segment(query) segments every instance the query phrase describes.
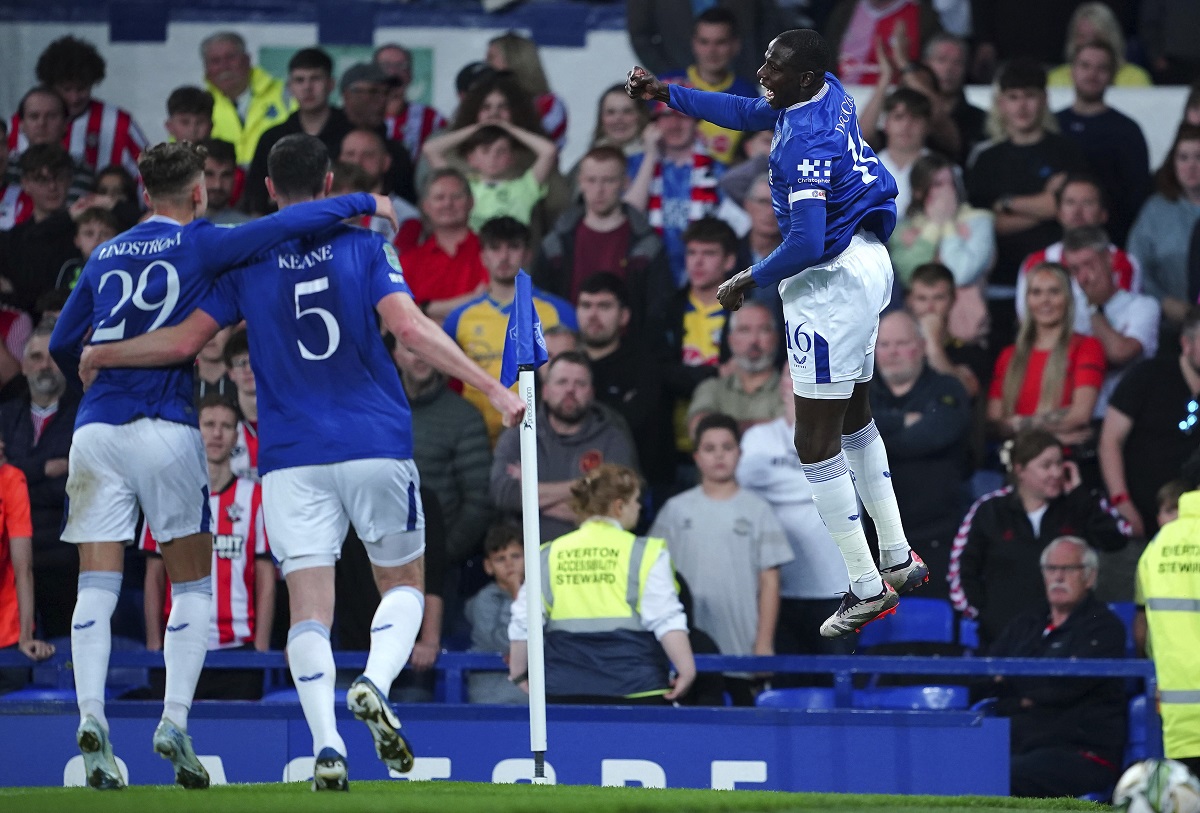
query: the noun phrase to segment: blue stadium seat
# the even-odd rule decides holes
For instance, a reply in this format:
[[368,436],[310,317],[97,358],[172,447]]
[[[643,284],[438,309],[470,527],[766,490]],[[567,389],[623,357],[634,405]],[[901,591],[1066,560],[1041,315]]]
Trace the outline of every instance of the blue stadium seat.
[[[278,690],[270,692],[264,695],[260,702],[275,704],[299,704],[299,697],[296,689],[292,688],[290,689]],[[347,697],[347,689],[335,689],[335,704],[337,708],[341,708],[346,705]]]
[[864,627],[859,635],[858,648],[869,648],[877,645],[922,642],[952,644],[954,640],[954,614],[950,603],[946,599],[936,598],[906,597],[902,600],[896,613],[873,622]]
[[1148,757],[1146,726],[1147,722],[1147,708],[1146,697],[1143,693],[1135,696],[1130,700],[1128,708],[1128,736],[1125,757],[1125,767]]
[[969,688],[962,686],[932,686],[881,687],[856,691],[853,698],[854,707],[861,709],[905,710],[948,710],[967,709],[969,702]]
[[1132,602],[1111,602],[1107,604],[1111,611],[1119,617],[1125,626],[1126,632],[1126,657],[1135,657],[1135,643],[1133,635],[1134,620],[1136,615],[1136,604]]
[[760,693],[755,700],[755,705],[760,707],[805,709],[831,709],[835,708],[834,690],[830,688],[790,688],[766,690]]
[[[29,702],[62,701],[74,704],[76,700],[76,694],[74,688],[60,688],[49,686],[32,684],[22,689],[5,694],[0,695],[0,702]],[[107,685],[105,689],[105,699],[110,701],[117,699],[134,687],[125,685],[115,686]]]
[[959,620],[959,644],[966,649],[974,652],[979,649],[978,630],[978,621],[964,617]]

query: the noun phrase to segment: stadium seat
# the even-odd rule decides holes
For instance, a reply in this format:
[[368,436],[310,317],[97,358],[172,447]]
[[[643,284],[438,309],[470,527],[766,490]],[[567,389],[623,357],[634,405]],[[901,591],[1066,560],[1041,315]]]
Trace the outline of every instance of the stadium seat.
[[[275,704],[299,704],[299,697],[296,689],[292,688],[291,689],[279,690],[273,691],[264,695],[260,702]],[[345,707],[347,699],[347,689],[335,689],[335,703],[337,708],[341,708]]]
[[836,708],[834,690],[830,688],[789,688],[767,690],[760,693],[755,700],[755,705],[761,707],[803,709],[831,709]]
[[939,598],[906,597],[895,614],[879,619],[865,626],[859,634],[858,647],[863,649],[885,644],[924,642],[952,644],[954,640],[954,614],[951,606],[947,600]]
[[1147,722],[1147,709],[1146,698],[1145,694],[1139,694],[1130,700],[1128,708],[1128,734],[1125,758],[1125,767],[1148,757],[1146,726]]
[[959,643],[964,649],[974,652],[979,649],[978,630],[978,621],[964,617],[959,620]]
[[1132,602],[1111,602],[1107,604],[1111,611],[1119,617],[1125,626],[1126,632],[1126,657],[1134,657],[1136,648],[1133,633],[1134,619],[1136,615],[1136,604]]
[[969,702],[969,688],[962,686],[935,686],[922,686],[883,687],[856,691],[853,698],[854,707],[861,709],[892,710],[948,710],[967,709]]

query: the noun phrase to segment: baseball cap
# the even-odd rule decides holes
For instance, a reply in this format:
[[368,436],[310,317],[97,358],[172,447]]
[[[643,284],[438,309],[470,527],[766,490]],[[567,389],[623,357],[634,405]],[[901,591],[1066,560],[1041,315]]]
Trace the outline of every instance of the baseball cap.
[[455,83],[458,94],[464,94],[477,82],[490,76],[496,72],[485,62],[470,62],[457,73]]
[[339,83],[339,90],[343,94],[353,85],[360,82],[365,82],[386,85],[390,84],[391,78],[386,75],[379,67],[372,63],[357,63],[344,72]]

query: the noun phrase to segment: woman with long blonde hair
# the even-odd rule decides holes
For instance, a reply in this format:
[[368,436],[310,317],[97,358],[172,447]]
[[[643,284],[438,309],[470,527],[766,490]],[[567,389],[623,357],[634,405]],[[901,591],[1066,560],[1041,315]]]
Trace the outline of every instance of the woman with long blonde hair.
[[1044,261],[1029,272],[1026,294],[1026,317],[1020,324],[1015,344],[1004,349],[997,360],[987,406],[988,428],[995,437],[1006,438],[1026,429],[1039,428],[1052,432],[1064,445],[1080,444],[1092,439],[1091,417],[1105,373],[1105,356],[1103,347],[1097,339],[1073,333],[1074,305],[1069,276],[1064,266]]

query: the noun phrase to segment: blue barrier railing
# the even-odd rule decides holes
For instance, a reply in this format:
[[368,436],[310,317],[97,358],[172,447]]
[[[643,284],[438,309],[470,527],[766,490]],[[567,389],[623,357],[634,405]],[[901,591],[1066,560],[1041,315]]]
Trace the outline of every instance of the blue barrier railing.
[[[917,676],[922,675],[973,678],[996,676],[1106,677],[1143,679],[1146,698],[1148,742],[1157,740],[1158,719],[1155,710],[1156,678],[1153,662],[1142,659],[1039,659],[1017,658],[890,656],[738,656],[699,655],[695,658],[698,672],[809,673],[832,674],[837,708],[853,708],[854,676],[883,674]],[[442,677],[446,703],[466,702],[466,674],[473,671],[507,671],[507,666],[498,654],[443,651],[433,669]],[[287,670],[283,652],[211,651],[206,658],[206,668]],[[58,688],[69,689],[74,685],[69,651],[60,651],[51,658],[36,665],[18,651],[4,650],[0,652],[0,668],[37,668],[42,675],[53,669]],[[110,668],[162,668],[162,652],[114,651],[110,658]],[[367,652],[334,652],[335,665],[341,669],[362,669],[366,664]]]
[[[1152,698],[1156,684],[1153,662],[1142,659],[1059,659],[899,656],[742,656],[696,655],[695,660],[699,672],[788,673],[832,673],[840,705],[850,706],[853,676],[882,674],[905,675],[949,675],[966,677],[1011,676],[1104,677],[1146,679],[1146,693]],[[433,667],[446,681],[446,702],[465,702],[465,673],[473,671],[506,671],[508,666],[498,654],[443,651]],[[256,652],[240,651],[210,651],[206,657],[205,668],[236,669],[287,669],[286,660],[282,651]],[[60,651],[48,660],[34,663],[16,650],[0,650],[0,668],[33,668],[56,671],[58,688],[73,688],[72,668],[69,651]],[[161,651],[112,651],[109,668],[162,668],[164,664]],[[342,651],[333,653],[338,669],[362,669],[366,664],[367,652]]]

